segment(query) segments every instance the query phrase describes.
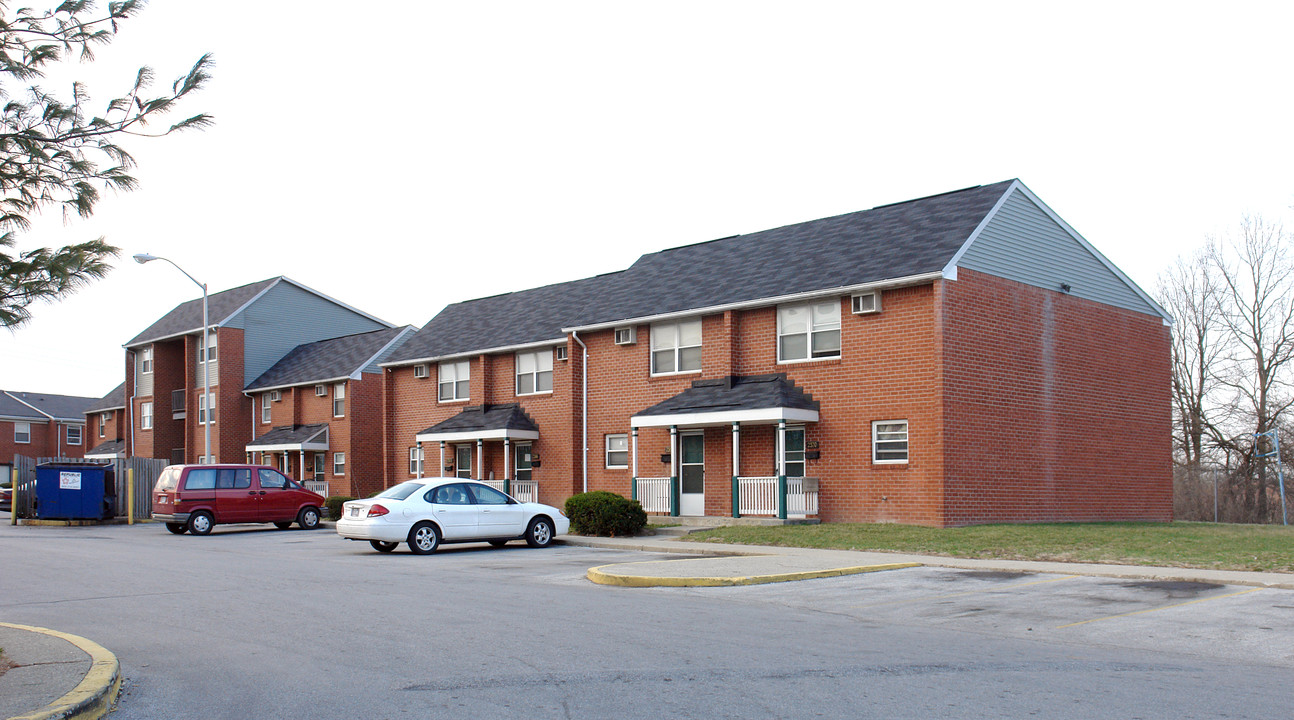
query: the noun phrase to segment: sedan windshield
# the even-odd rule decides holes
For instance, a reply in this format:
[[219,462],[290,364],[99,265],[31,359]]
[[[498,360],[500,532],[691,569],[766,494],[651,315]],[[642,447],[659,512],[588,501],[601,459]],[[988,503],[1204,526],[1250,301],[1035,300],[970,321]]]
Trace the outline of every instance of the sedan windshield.
[[405,482],[389,488],[376,496],[378,498],[386,498],[398,500],[404,500],[418,490],[424,487],[424,483],[412,482]]

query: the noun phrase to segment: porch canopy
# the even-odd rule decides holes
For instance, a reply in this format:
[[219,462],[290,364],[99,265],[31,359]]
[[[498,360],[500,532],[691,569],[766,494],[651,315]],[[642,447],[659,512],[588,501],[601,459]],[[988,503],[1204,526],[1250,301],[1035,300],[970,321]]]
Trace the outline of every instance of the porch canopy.
[[782,374],[748,376],[729,376],[724,378],[697,380],[686,390],[634,415],[630,420],[631,428],[727,426],[734,423],[751,424],[776,424],[780,422],[818,422],[818,402]]
[[317,424],[278,426],[273,428],[269,433],[257,438],[246,445],[245,451],[249,453],[258,452],[264,453],[271,452],[323,452],[329,450],[328,423]]
[[[445,468],[445,444],[449,443],[476,442],[477,460],[472,471],[478,480],[484,480],[484,440],[502,440],[504,453],[503,458],[504,479],[501,485],[505,492],[511,492],[510,450],[512,441],[531,441],[539,439],[539,430],[536,424],[519,404],[487,404],[466,407],[458,414],[420,432],[415,435],[420,455],[423,443],[438,442],[440,450],[440,461],[438,468]],[[422,462],[418,465],[420,477]]]

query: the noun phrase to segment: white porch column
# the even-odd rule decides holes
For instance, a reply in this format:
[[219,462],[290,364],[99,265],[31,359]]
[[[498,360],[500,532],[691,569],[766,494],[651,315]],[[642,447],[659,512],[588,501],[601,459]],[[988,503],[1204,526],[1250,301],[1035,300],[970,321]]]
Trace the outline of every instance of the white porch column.
[[631,499],[638,500],[637,483],[637,478],[639,473],[638,432],[638,427],[631,427],[632,446]]
[[671,500],[670,515],[676,517],[680,515],[681,491],[677,469],[679,464],[678,451],[678,433],[677,426],[670,425],[670,472]]
[[485,480],[483,461],[483,439],[479,439],[476,441],[477,449],[477,466],[475,470],[476,480]]
[[306,479],[306,473],[304,461],[305,454],[302,448],[299,452],[300,469],[298,477],[298,481],[303,483]]
[[510,485],[511,474],[510,473],[510,440],[506,436],[503,440],[503,470],[504,492],[510,494],[511,490]]
[[445,461],[445,454],[446,444],[444,441],[440,441],[439,445],[440,453],[440,459],[437,471],[437,477],[441,477],[444,475]]
[[776,460],[778,496],[778,519],[787,519],[787,484],[784,465],[786,442],[786,422],[783,418],[779,422],[777,434],[777,451]]
[[732,510],[732,517],[736,518],[740,517],[740,482],[739,478],[740,472],[739,468],[740,458],[739,441],[740,435],[740,423],[735,420],[732,424],[732,490],[731,494]]
[[421,441],[417,441],[416,444],[416,450],[417,454],[415,462],[416,462],[416,477],[421,479],[423,475],[423,447]]

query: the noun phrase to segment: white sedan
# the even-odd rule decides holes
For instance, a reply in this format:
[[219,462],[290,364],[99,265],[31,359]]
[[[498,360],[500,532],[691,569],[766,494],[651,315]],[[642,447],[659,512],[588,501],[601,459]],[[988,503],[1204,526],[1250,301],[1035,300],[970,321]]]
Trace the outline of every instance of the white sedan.
[[379,552],[391,552],[402,542],[407,542],[413,554],[431,554],[443,543],[485,542],[499,547],[514,539],[525,539],[531,547],[546,547],[556,536],[569,532],[569,520],[560,509],[539,503],[522,503],[484,483],[460,478],[426,478],[400,483],[369,499],[346,502],[335,529],[342,538],[367,541]]

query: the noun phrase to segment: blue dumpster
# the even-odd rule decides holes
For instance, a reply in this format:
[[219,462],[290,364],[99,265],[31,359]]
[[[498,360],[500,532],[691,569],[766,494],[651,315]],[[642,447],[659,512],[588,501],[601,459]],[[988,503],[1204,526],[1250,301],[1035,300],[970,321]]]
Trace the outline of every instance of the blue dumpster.
[[39,519],[107,519],[114,517],[116,502],[115,479],[112,464],[76,463],[43,463],[36,467],[36,514]]

